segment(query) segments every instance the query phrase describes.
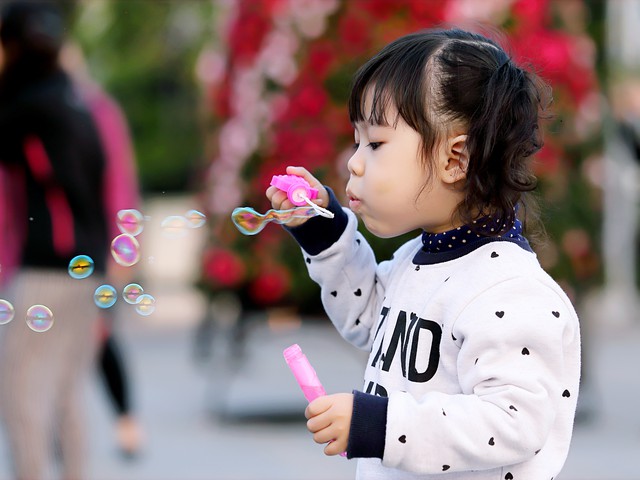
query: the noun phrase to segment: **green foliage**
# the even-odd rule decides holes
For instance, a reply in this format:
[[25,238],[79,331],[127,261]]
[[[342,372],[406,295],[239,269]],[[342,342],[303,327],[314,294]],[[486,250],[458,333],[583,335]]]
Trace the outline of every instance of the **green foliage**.
[[129,121],[136,152],[142,189],[146,191],[162,191],[181,190],[188,187],[194,170],[203,157],[203,139],[198,112],[200,95],[195,74],[195,63],[203,45],[214,35],[211,31],[212,6],[210,2],[184,0],[179,2],[117,1],[103,1],[84,1],[78,5],[74,33],[85,52],[91,73],[120,103]]

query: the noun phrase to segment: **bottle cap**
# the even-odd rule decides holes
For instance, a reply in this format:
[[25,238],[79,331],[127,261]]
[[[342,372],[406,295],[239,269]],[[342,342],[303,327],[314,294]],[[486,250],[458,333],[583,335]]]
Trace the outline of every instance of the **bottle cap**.
[[302,351],[298,344],[293,344],[285,349],[283,352],[284,357],[287,362],[301,355]]

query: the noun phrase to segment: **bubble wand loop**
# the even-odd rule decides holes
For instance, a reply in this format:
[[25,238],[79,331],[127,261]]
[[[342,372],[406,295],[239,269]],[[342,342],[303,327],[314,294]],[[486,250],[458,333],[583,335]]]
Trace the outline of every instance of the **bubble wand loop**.
[[296,218],[309,218],[320,215],[329,218],[334,218],[334,214],[328,210],[319,206],[311,201],[312,198],[317,198],[318,190],[312,189],[306,181],[300,177],[289,175],[281,175],[272,177],[271,185],[275,186],[281,190],[286,191],[288,199],[297,207],[287,210],[270,209],[264,214],[260,214],[250,207],[238,207],[231,213],[232,221],[239,231],[245,235],[254,235],[263,230],[268,223],[272,222],[280,224],[285,224]]

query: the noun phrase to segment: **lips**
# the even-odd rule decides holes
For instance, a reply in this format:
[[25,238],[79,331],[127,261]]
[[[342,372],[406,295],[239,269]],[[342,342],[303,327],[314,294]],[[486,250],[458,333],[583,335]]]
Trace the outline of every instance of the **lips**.
[[349,199],[349,208],[353,211],[357,211],[358,209],[361,205],[361,200],[357,197],[347,190],[347,195]]

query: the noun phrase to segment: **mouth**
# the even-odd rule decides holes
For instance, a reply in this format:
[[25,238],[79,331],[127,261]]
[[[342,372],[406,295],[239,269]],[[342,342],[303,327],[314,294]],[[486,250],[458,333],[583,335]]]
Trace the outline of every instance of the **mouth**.
[[357,211],[361,204],[362,203],[360,199],[354,195],[349,191],[346,191],[349,201],[349,208],[353,211]]

